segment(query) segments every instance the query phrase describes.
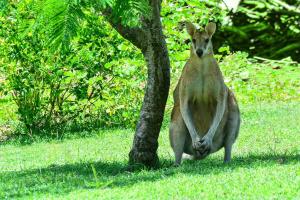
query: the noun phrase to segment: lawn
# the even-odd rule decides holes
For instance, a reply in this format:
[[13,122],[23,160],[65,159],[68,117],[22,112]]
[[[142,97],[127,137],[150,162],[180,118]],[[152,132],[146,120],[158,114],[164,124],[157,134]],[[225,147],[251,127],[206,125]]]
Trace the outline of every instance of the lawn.
[[[158,152],[161,162],[161,168],[153,170],[129,170],[127,166],[127,157],[133,137],[134,130],[100,130],[83,138],[70,137],[60,141],[36,142],[30,145],[22,145],[12,142],[0,146],[0,199],[198,199],[202,198],[207,199],[300,199],[300,106],[298,102],[288,103],[269,103],[241,105],[242,117],[242,123],[240,135],[234,147],[232,163],[228,164],[222,164],[223,150],[200,161],[186,161],[179,167],[172,167],[173,155],[169,145],[167,128],[162,129],[159,140],[160,144]],[[164,128],[169,123],[166,118]]]

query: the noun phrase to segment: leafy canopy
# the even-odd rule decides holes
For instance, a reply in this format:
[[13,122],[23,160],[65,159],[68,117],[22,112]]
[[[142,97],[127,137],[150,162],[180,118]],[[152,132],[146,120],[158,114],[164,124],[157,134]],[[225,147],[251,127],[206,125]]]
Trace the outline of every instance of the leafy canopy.
[[149,17],[150,9],[147,0],[142,0],[138,1],[132,0],[59,0],[61,1],[53,0],[48,0],[44,1],[40,0],[30,0],[29,4],[34,5],[36,12],[36,19],[27,27],[31,30],[33,30],[39,33],[42,32],[49,36],[48,44],[53,50],[57,50],[60,46],[64,52],[69,50],[70,46],[71,40],[76,37],[81,24],[82,23],[86,23],[86,16],[91,13],[100,15],[104,11],[108,11],[112,20],[125,26],[139,26],[139,19],[142,17]]

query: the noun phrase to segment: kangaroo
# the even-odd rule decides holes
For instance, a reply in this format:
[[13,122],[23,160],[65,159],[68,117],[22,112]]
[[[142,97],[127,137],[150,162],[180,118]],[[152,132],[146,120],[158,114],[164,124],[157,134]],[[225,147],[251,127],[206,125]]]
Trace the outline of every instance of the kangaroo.
[[192,40],[190,51],[190,57],[185,65],[180,78],[173,94],[174,104],[171,116],[171,121],[169,129],[170,143],[175,155],[175,165],[180,165],[182,159],[183,153],[190,155],[194,159],[202,159],[224,147],[225,148],[224,163],[231,161],[231,154],[232,146],[238,136],[240,124],[240,111],[235,96],[225,84],[220,69],[214,56],[211,39],[216,29],[216,23],[208,23],[203,31],[198,29],[190,22],[186,22],[186,29]]

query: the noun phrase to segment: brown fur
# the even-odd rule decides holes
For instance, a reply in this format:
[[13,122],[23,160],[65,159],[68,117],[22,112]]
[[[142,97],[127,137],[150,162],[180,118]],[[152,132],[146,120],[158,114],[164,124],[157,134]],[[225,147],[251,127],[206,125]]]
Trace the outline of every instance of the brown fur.
[[[182,153],[186,153],[192,155],[197,159],[201,159],[225,146],[225,162],[229,162],[231,155],[231,147],[237,137],[240,123],[240,115],[236,100],[232,92],[227,87],[224,82],[222,74],[212,52],[212,46],[210,40],[215,30],[215,24],[210,23],[206,26],[205,31],[196,30],[192,23],[187,23],[187,32],[192,36],[191,55],[183,70],[180,78],[173,94],[174,101],[174,105],[171,116],[170,133],[170,142],[175,154],[176,159],[175,163],[180,165]],[[202,49],[202,55],[195,52]]]

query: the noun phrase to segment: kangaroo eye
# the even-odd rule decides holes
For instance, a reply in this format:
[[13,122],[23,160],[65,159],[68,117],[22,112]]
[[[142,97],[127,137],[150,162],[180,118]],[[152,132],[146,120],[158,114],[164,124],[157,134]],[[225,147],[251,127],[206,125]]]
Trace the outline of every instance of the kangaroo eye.
[[208,43],[209,41],[209,39],[206,39],[205,42]]
[[196,43],[196,40],[194,39],[191,40],[193,41],[191,42]]

